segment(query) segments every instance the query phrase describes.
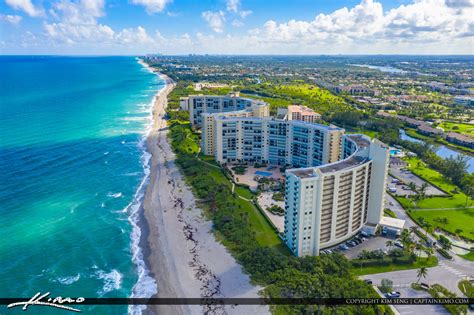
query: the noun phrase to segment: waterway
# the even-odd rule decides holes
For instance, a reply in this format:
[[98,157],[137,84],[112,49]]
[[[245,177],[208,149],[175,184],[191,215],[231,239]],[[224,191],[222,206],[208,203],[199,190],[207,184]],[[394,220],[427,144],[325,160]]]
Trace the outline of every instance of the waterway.
[[394,73],[398,73],[402,74],[407,73],[407,71],[389,66],[379,66],[363,64],[351,64],[349,65],[360,67],[364,67],[366,68],[378,70],[383,72]]
[[[452,149],[448,147],[443,145],[440,145],[436,147],[435,151],[437,155],[443,158],[447,158],[451,156],[455,157],[460,155],[466,157],[467,159],[467,171],[471,173],[474,173],[474,158],[471,156]],[[402,129],[400,129],[400,139],[412,142],[419,143],[424,143],[424,141],[417,139],[406,134],[406,132]]]

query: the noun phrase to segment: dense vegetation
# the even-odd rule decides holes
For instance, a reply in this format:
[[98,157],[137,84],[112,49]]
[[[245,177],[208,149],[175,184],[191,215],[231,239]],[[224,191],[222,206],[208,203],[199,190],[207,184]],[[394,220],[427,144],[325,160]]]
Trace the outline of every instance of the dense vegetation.
[[[377,297],[371,286],[355,278],[351,273],[351,264],[345,257],[339,254],[335,254],[317,257],[308,257],[300,258],[290,255],[275,233],[272,229],[263,231],[268,240],[258,233],[266,227],[255,224],[256,218],[250,218],[252,209],[247,209],[249,203],[232,194],[230,185],[219,169],[215,168],[196,158],[198,146],[194,137],[188,124],[173,122],[170,126],[170,137],[173,149],[177,155],[177,163],[185,175],[187,181],[209,217],[212,221],[215,234],[231,252],[251,277],[254,282],[265,287],[263,294],[268,297],[304,298],[329,297]],[[332,306],[282,305],[271,307],[274,312],[282,314],[299,314],[312,311],[317,309],[320,314],[332,314],[336,311],[341,314],[363,314],[390,313],[389,308],[382,306]]]

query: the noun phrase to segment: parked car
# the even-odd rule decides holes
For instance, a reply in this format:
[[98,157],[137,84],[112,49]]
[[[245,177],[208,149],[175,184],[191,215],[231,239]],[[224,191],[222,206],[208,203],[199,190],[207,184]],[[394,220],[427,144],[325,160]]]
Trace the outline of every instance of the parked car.
[[388,189],[388,191],[392,193],[396,193],[397,192],[397,188],[392,186],[389,186]]
[[371,285],[373,284],[372,280],[368,279],[365,279],[364,282]]
[[392,183],[396,183],[395,184],[400,182],[401,181],[395,178],[393,178],[392,181]]
[[394,243],[395,246],[403,249],[404,247],[404,245],[399,241],[398,241]]
[[349,249],[349,247],[347,245],[343,244],[342,244],[338,247],[342,250],[344,250],[344,251]]
[[387,293],[386,296],[388,298],[399,298],[401,296],[400,292],[392,291],[394,292]]
[[361,231],[360,234],[365,237],[368,237],[369,236],[368,233],[364,232],[366,231]]
[[327,254],[332,254],[333,253],[332,250],[328,249],[326,250]]

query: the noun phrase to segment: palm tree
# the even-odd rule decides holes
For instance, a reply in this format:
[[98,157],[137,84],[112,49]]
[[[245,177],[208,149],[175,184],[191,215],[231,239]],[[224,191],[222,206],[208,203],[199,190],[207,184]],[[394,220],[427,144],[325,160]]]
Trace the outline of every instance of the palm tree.
[[385,244],[388,248],[389,246],[389,252],[391,250],[394,243],[392,240],[388,240]]
[[420,201],[421,200],[425,198],[426,196],[426,190],[428,187],[428,185],[425,181],[420,188],[418,192],[419,196]]
[[406,248],[411,242],[410,234],[408,230],[407,229],[403,229],[400,236],[400,240],[404,246]]
[[426,232],[426,237],[428,236],[428,232],[431,230],[432,226],[429,222],[426,222],[424,225]]
[[417,187],[415,183],[411,182],[408,184],[408,188],[414,192],[415,194],[417,191]]
[[423,248],[422,244],[419,242],[415,242],[414,246],[415,246],[416,251],[416,255],[418,258],[421,254],[421,251]]
[[432,248],[426,248],[425,251],[427,255],[427,259],[426,259],[427,261],[433,256],[434,252]]
[[411,234],[416,234],[416,233],[418,230],[418,226],[411,226],[409,229]]
[[426,278],[428,274],[428,269],[426,267],[422,267],[417,271],[417,275],[418,279],[416,283],[420,283],[418,282],[422,279],[420,278]]

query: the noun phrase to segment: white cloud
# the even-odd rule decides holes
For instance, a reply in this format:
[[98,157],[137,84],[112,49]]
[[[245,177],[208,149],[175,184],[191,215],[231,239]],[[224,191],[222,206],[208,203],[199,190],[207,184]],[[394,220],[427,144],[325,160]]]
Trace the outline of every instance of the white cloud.
[[413,3],[408,5],[401,5],[384,13],[382,4],[373,0],[363,0],[361,3],[350,9],[345,7],[328,14],[318,14],[313,21],[302,21],[292,20],[279,24],[274,21],[268,21],[260,28],[249,33],[267,42],[312,44],[319,43],[341,43],[367,45],[372,43],[403,42],[420,42],[444,40],[448,41],[469,31],[473,26],[472,11],[452,9],[442,0],[417,0]]
[[42,9],[35,7],[31,1],[32,0],[6,0],[6,3],[11,7],[16,10],[20,10],[25,12],[26,13],[30,16],[35,17],[43,16],[44,15],[44,11]]
[[[55,47],[66,47],[70,53],[133,53],[162,52],[166,54],[206,53],[235,54],[381,54],[474,54],[474,28],[472,0],[414,0],[410,3],[388,10],[384,10],[382,4],[376,0],[364,0],[352,7],[345,7],[326,14],[317,14],[313,19],[278,22],[270,20],[255,29],[235,35],[224,34],[227,18],[235,28],[244,25],[240,14],[229,11],[206,11],[201,14],[212,30],[209,34],[201,33],[168,36],[157,31],[133,24],[124,29],[115,29],[99,21],[105,13],[104,1],[78,0],[57,0],[48,14],[48,22],[44,22],[44,34],[36,34],[36,39],[28,37],[17,41],[18,46],[27,45],[32,48],[35,42],[47,52]],[[245,12],[240,9],[240,2],[235,2],[237,12]]]
[[53,23],[45,23],[44,28],[48,37],[56,41],[72,44],[78,42],[101,42],[109,40],[114,36],[115,33],[110,26],[99,24],[97,21],[98,18],[104,15],[104,0],[82,0],[78,3],[67,0],[62,0],[54,5],[50,12],[52,16],[56,17],[60,21]]
[[241,16],[240,17],[244,19],[245,18],[251,14],[252,14],[252,11],[250,10],[243,10],[245,11],[241,11],[237,13]]
[[9,23],[16,25],[20,23],[22,19],[22,17],[17,15],[0,15],[0,20],[2,20]]
[[132,3],[135,4],[144,6],[148,14],[152,14],[162,12],[166,6],[168,4],[172,2],[172,0],[132,0]]
[[224,31],[225,21],[225,16],[224,12],[220,11],[216,12],[208,11],[206,11],[202,13],[203,20],[204,19],[213,30],[214,31],[218,33],[222,33]]
[[237,13],[239,9],[240,5],[240,0],[227,0],[227,11]]
[[146,31],[142,26],[139,26],[135,29],[131,28],[122,30],[121,32],[117,34],[116,38],[117,42],[124,45],[145,44],[151,44],[153,43],[153,39],[148,35]]
[[244,23],[241,21],[236,19],[232,21],[232,26],[236,27],[240,27],[244,26]]
[[240,18],[244,19],[251,14],[252,14],[252,11],[248,10],[242,10],[240,9],[241,5],[240,0],[227,0],[227,11],[235,14],[239,16],[240,16]]

